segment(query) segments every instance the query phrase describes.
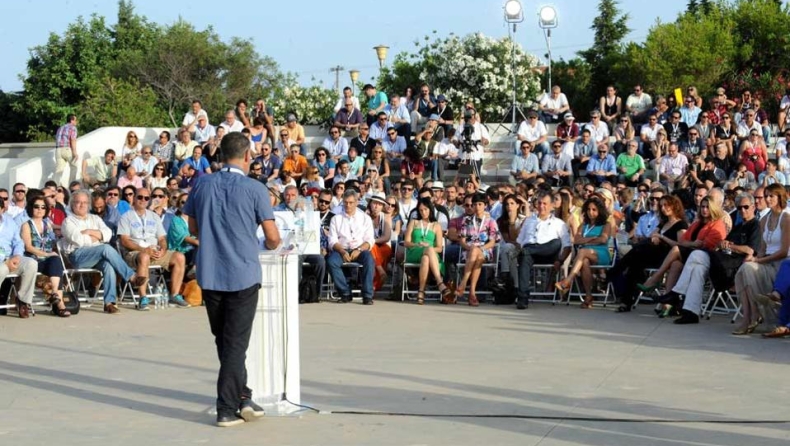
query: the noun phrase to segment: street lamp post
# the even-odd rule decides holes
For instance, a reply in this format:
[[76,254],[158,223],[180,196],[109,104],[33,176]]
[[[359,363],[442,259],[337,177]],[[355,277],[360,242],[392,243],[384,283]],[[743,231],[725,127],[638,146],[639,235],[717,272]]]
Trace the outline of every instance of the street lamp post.
[[356,89],[355,91],[357,80],[358,82],[359,74],[360,74],[359,70],[353,69],[348,71],[350,72],[349,73],[352,85],[352,92],[355,96],[356,94]]
[[383,70],[384,62],[386,59],[387,54],[389,47],[384,45],[379,45],[373,48],[376,52],[380,67],[380,71],[382,68]]
[[547,70],[548,77],[547,93],[550,93],[552,85],[551,78],[552,55],[551,54],[551,29],[558,27],[558,17],[556,9],[552,5],[547,5],[540,8],[538,16],[539,16],[539,27],[543,29],[547,45],[548,65]]

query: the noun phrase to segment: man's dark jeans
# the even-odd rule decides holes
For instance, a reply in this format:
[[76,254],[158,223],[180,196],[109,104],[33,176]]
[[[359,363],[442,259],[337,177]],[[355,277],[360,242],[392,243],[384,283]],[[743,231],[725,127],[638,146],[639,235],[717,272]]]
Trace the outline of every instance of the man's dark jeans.
[[238,410],[242,398],[251,399],[251,390],[247,386],[247,373],[245,365],[246,355],[258,301],[258,293],[260,283],[244,290],[231,292],[203,290],[202,294],[209,320],[212,333],[215,337],[215,342],[220,363],[220,367],[217,384],[217,413],[223,415],[231,415]]
[[558,258],[562,245],[560,239],[555,239],[543,244],[528,244],[523,246],[519,258],[519,286],[517,294],[517,303],[527,305],[529,300],[532,284],[532,268],[534,264],[553,264]]

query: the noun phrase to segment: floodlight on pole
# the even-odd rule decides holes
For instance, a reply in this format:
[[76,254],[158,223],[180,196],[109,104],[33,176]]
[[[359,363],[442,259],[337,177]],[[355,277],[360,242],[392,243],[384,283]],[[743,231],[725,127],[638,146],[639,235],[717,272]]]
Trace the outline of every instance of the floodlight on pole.
[[551,68],[552,64],[551,45],[551,29],[556,28],[559,23],[557,11],[552,5],[545,5],[540,8],[538,15],[539,20],[538,21],[539,27],[543,29],[547,47],[548,64],[547,71],[547,95],[551,90],[552,85],[551,80]]
[[518,23],[523,22],[524,18],[522,5],[519,0],[508,0],[504,6],[504,13],[505,23],[513,23],[513,31],[515,32],[517,22]]
[[507,0],[503,7],[504,11],[504,20],[507,25],[512,24],[512,30],[508,27],[509,36],[511,41],[511,71],[513,76],[512,95],[512,100],[510,108],[506,112],[500,121],[500,126],[504,127],[503,123],[508,116],[511,121],[511,126],[508,133],[516,133],[516,125],[517,113],[524,115],[516,101],[517,81],[516,71],[515,36],[517,23],[524,22],[523,9],[520,0]]

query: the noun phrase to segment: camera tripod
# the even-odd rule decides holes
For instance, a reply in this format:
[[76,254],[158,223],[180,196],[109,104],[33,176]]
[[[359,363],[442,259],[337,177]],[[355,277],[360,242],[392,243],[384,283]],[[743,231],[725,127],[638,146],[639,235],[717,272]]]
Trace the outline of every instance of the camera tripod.
[[[498,125],[493,132],[496,132],[499,128],[503,128],[507,131],[507,135],[513,135],[517,133],[517,124],[522,121],[526,119],[525,113],[521,109],[518,103],[513,102],[511,106],[506,111],[500,119]],[[510,119],[510,124],[511,124],[509,129],[504,125],[509,117]],[[517,116],[521,118],[517,121]]]

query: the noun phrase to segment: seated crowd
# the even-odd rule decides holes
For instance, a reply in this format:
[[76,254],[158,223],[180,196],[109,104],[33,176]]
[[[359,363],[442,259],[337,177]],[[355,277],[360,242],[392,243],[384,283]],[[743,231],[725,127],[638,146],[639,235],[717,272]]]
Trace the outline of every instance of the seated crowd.
[[[687,89],[680,106],[673,95],[652,98],[637,85],[625,101],[610,86],[586,124],[579,124],[558,85],[518,125],[509,181],[494,185],[482,185],[480,171],[490,133],[470,102],[456,115],[444,95],[434,96],[427,84],[392,96],[366,84],[367,110],[365,115],[348,87],[338,101],[326,139],[311,153],[298,117],[289,112],[282,126],[274,126],[273,110],[259,99],[251,111],[243,99],[225,113],[223,123],[213,127],[199,100],[193,103],[173,141],[166,130],[151,145],[143,145],[131,131],[118,153],[110,148],[101,159],[82,160],[83,178],[65,188],[49,182],[43,190],[28,190],[22,183],[0,193],[3,208],[0,248],[5,257],[0,279],[13,272],[21,276],[16,305],[21,318],[29,314],[35,271],[48,280],[47,299],[56,315],[69,316],[61,303],[64,262],[53,261],[60,255],[71,266],[102,270],[106,312],[116,314],[116,275],[139,291],[138,309],[147,309],[149,265],[161,266],[169,275],[171,303],[186,307],[180,292],[200,241],[190,234],[180,210],[198,179],[222,168],[218,144],[227,133],[240,132],[249,139],[251,159],[249,176],[267,185],[272,206],[279,211],[318,210],[321,223],[321,255],[305,256],[305,274],[314,275],[319,286],[330,278],[340,302],[349,302],[355,284],[366,306],[390,279],[394,298],[401,299],[400,276],[422,305],[434,285],[442,303],[480,304],[481,289],[502,288],[519,310],[528,308],[535,285],[535,269],[551,269],[554,278],[547,288],[564,300],[579,294],[582,308],[593,308],[595,296],[613,289],[620,302],[618,312],[629,312],[641,296],[663,289],[655,298],[659,317],[677,317],[676,324],[697,323],[706,300],[705,283],[716,292],[735,292],[744,318],[733,334],[749,334],[766,322],[777,326],[765,336],[790,335],[790,286],[781,274],[790,267],[790,216],[785,189],[789,177],[787,104],[780,113],[778,143],[769,151],[772,121],[749,91],[732,100],[720,88],[706,107],[693,86]],[[454,182],[447,181],[446,171],[458,169]]]

